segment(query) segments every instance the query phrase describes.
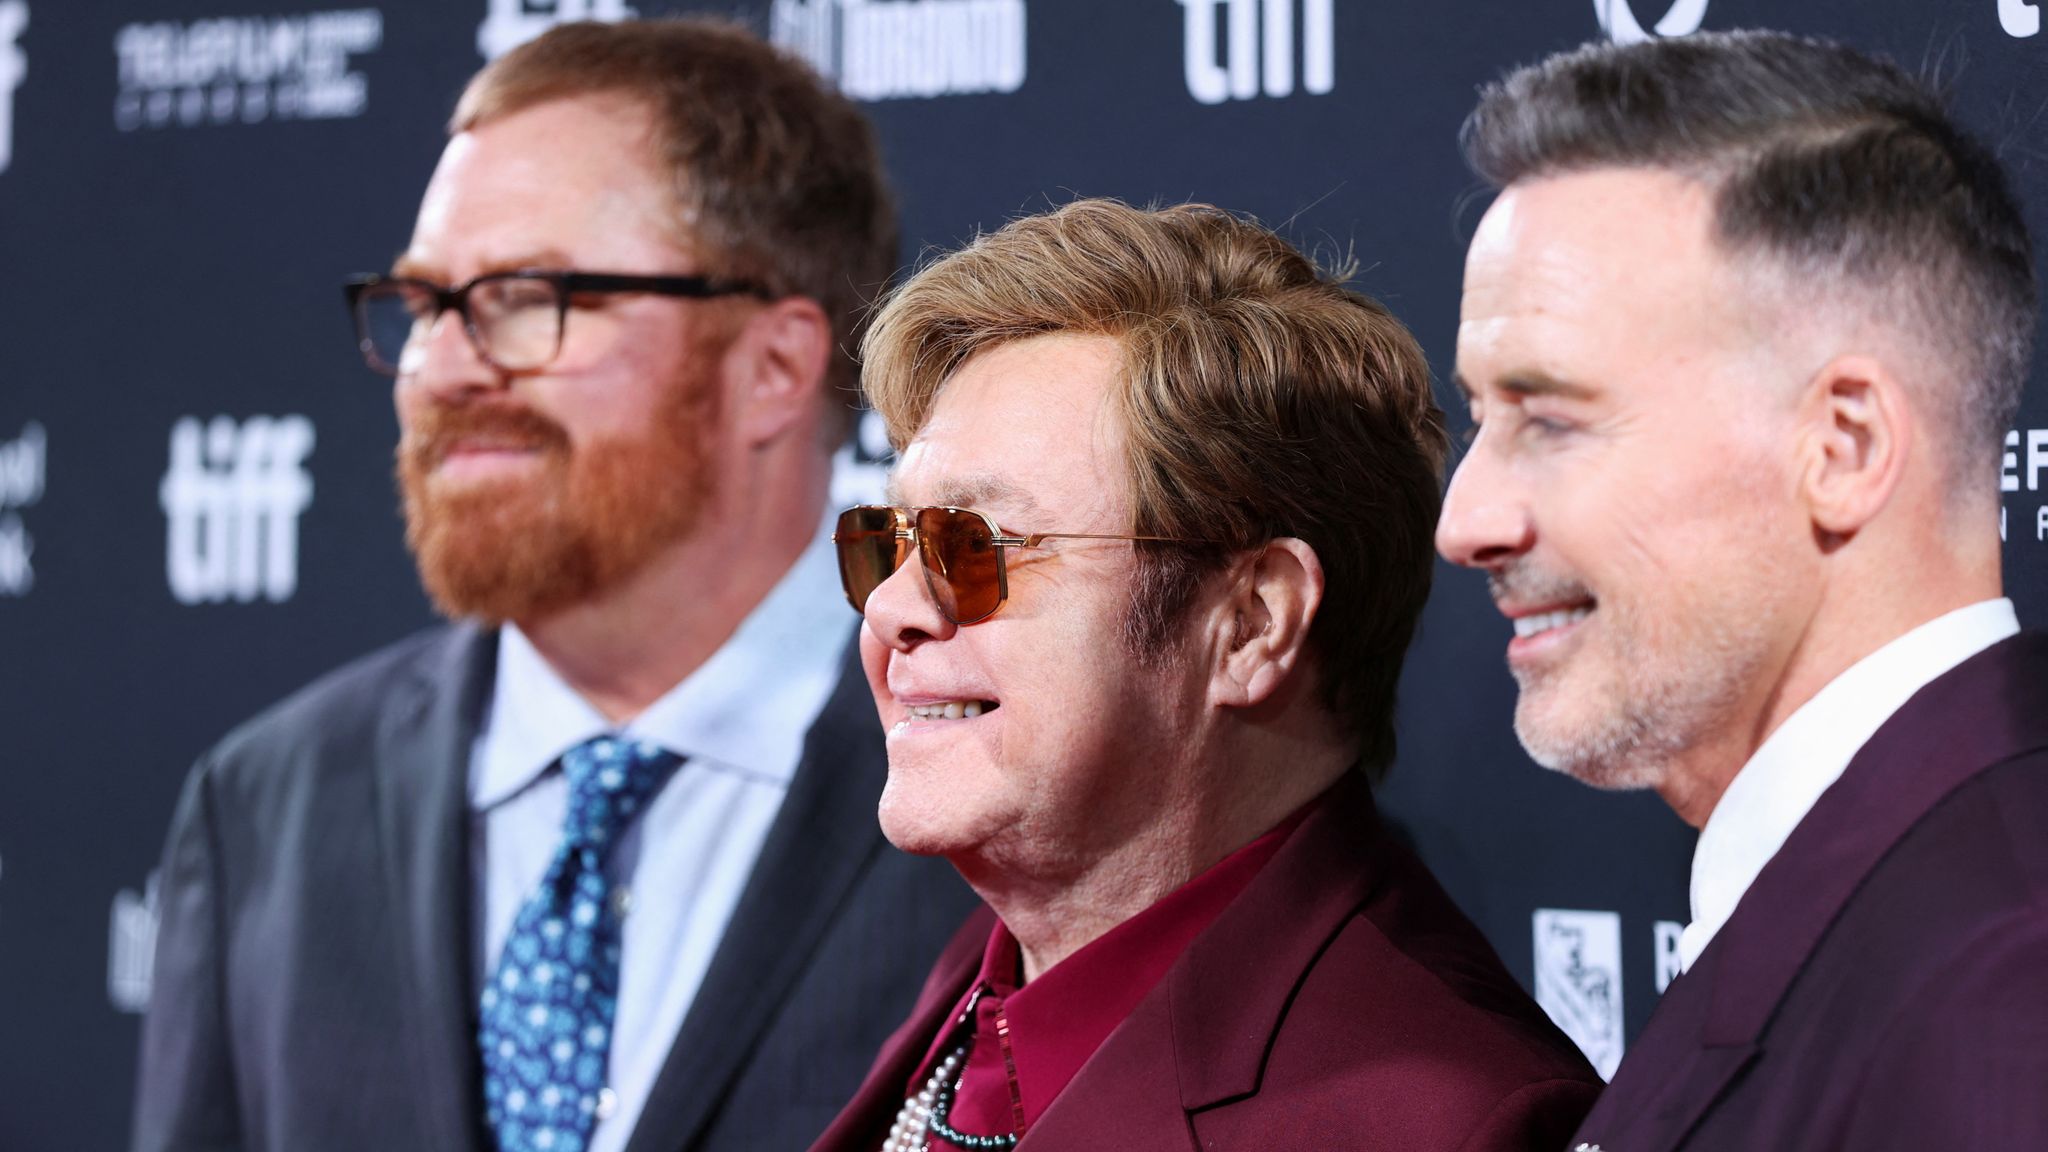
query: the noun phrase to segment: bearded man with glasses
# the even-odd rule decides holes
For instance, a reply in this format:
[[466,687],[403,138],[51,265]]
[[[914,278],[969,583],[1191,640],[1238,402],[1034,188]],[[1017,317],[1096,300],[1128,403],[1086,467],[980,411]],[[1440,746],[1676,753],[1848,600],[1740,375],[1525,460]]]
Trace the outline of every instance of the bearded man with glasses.
[[562,27],[490,65],[465,91],[411,238],[390,275],[356,277],[347,297],[368,366],[394,378],[406,533],[431,600],[457,622],[386,649],[325,679],[229,736],[193,772],[166,851],[155,993],[145,1029],[135,1148],[605,1152],[801,1148],[830,1122],[972,898],[946,866],[889,851],[871,816],[886,773],[881,737],[835,588],[826,507],[833,452],[850,430],[855,319],[896,261],[892,212],[869,125],[804,67],[733,27],[686,21]]
[[913,277],[879,312],[864,345],[864,383],[901,453],[890,505],[845,510],[836,530],[843,587],[860,612],[867,677],[890,737],[881,826],[899,848],[948,858],[986,903],[937,962],[920,1000],[816,1152],[1003,1149],[1059,1152],[1298,1148],[1496,1150],[1559,1147],[1590,1104],[1599,1081],[1417,861],[1376,819],[1370,783],[1394,758],[1393,705],[1402,657],[1429,589],[1445,436],[1420,348],[1384,307],[1343,287],[1269,230],[1203,206],[1144,212],[1112,201],[1080,201],[985,236]]

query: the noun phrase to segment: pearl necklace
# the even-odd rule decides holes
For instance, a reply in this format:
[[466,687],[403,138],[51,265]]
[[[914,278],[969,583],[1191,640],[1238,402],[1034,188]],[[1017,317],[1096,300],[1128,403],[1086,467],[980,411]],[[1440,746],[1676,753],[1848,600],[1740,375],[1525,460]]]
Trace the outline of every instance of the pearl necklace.
[[955,1072],[961,1068],[968,1050],[963,1044],[943,1059],[917,1094],[906,1099],[896,1118],[882,1147],[882,1152],[927,1152],[929,1145],[928,1139],[934,1106],[941,1092],[946,1091]]

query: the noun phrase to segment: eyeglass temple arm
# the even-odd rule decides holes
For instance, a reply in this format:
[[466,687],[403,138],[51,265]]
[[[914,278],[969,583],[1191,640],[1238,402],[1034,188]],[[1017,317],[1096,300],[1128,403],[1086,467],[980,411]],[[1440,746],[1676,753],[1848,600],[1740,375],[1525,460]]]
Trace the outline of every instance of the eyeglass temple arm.
[[1051,539],[1078,539],[1156,542],[1190,544],[1200,544],[1209,542],[1145,535],[1062,533],[1035,533],[1022,536],[997,536],[992,539],[995,544],[1022,547],[1037,547],[1043,541]]

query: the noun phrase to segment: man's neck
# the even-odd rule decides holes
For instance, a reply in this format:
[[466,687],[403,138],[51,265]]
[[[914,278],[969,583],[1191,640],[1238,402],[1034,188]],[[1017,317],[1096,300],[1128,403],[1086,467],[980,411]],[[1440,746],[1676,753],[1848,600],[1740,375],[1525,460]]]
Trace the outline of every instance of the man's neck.
[[1850,587],[1883,589],[1879,594],[1839,598],[1823,606],[1795,647],[1770,692],[1747,711],[1750,722],[1724,725],[1712,738],[1697,743],[1672,764],[1657,792],[1683,820],[1702,829],[1731,783],[1767,739],[1823,689],[1851,667],[1912,630],[1953,611],[2003,595],[1996,571],[1966,579],[1952,579],[1905,594],[1875,582],[1858,582]]
[[1246,786],[1226,800],[1191,794],[1159,798],[1164,817],[1078,867],[1033,868],[1014,860],[958,859],[953,861],[971,887],[995,910],[1020,945],[1027,982],[1145,909],[1277,825],[1328,788],[1353,764],[1353,753],[1331,747],[1322,756],[1306,755],[1296,746],[1292,758],[1231,759],[1238,771],[1220,775]]

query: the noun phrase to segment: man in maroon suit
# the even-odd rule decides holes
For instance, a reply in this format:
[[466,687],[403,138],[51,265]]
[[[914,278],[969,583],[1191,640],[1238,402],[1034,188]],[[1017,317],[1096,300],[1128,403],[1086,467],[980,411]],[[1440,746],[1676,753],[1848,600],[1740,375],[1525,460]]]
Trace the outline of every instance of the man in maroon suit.
[[1537,761],[1602,787],[1653,788],[1700,833],[1678,977],[1575,1142],[1613,1152],[2048,1148],[2048,637],[2023,633],[2001,589],[1996,464],[2026,376],[2037,317],[2031,242],[1996,162],[1923,87],[1896,69],[1836,45],[1771,34],[1728,34],[1577,51],[1517,72],[1486,93],[1464,136],[1473,165],[1502,191],[1476,232],[1467,267],[1457,369],[1479,430],[1449,492],[1437,540],[1446,558],[1483,569],[1514,630],[1507,657],[1521,687],[1516,730]]
[[1493,1150],[1559,1145],[1589,1104],[1598,1082],[1419,863],[1376,822],[1368,777],[1389,762],[1398,669],[1430,580],[1444,434],[1419,347],[1381,305],[1344,289],[1270,231],[1202,206],[1154,212],[1083,200],[990,234],[918,274],[880,310],[864,348],[865,382],[901,453],[891,506],[848,509],[836,535],[848,597],[865,613],[862,655],[888,736],[890,769],[879,817],[896,846],[949,859],[987,903],[939,960],[916,1008],[817,1149],[1249,1150],[1282,1147]]

